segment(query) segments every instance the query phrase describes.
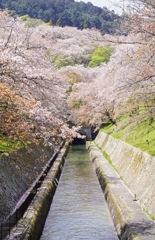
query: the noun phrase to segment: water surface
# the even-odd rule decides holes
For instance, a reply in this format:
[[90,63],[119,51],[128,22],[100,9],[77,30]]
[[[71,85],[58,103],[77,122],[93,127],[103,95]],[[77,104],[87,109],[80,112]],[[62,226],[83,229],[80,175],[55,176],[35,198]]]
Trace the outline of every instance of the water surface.
[[71,147],[67,156],[64,168],[49,212],[41,238],[41,240],[86,240],[118,240],[110,215],[109,210],[100,186],[94,169],[90,159],[87,151],[84,145],[76,145]]

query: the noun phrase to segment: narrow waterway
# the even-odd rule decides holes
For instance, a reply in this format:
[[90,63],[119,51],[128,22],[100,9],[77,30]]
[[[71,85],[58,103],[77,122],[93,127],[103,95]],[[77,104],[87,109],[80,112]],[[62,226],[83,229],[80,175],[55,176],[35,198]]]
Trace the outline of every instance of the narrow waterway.
[[41,238],[41,240],[88,240],[118,240],[110,215],[109,210],[100,186],[94,169],[90,159],[87,151],[84,145],[74,145],[76,146],[71,146],[68,154],[66,160],[64,168],[60,178],[59,184],[54,197],[46,222],[44,228]]

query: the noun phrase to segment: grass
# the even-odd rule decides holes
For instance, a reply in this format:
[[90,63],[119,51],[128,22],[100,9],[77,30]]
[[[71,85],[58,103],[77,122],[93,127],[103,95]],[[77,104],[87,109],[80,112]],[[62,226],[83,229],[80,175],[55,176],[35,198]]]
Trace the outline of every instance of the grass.
[[8,156],[9,154],[10,153],[22,147],[21,143],[19,142],[13,142],[6,138],[2,138],[4,139],[0,139],[0,156],[4,156],[2,155]]
[[126,140],[126,142],[127,142],[144,151],[148,153],[153,156],[155,156],[155,147],[154,149],[155,143],[155,123],[154,123],[151,125],[149,125],[148,121],[144,121],[140,123],[138,126],[134,126],[133,130],[131,131]]
[[148,210],[144,208],[144,210],[149,218],[150,220],[154,221],[155,219],[153,215],[148,212]]
[[136,123],[133,121],[127,122],[126,120],[128,120],[127,116],[122,116],[117,122],[119,126],[118,130],[117,127],[117,126],[110,124],[107,126],[101,129],[104,132],[111,135],[115,138],[120,139],[132,145],[149,154],[153,156],[155,156],[155,122],[154,122],[151,124],[150,125],[148,120],[142,120]]

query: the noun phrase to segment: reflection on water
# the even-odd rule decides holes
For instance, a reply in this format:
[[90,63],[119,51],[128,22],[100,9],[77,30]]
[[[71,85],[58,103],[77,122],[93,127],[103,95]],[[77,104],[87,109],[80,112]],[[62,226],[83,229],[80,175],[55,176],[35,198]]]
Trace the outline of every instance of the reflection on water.
[[88,240],[118,240],[110,215],[108,208],[99,184],[98,180],[91,162],[89,158],[89,154],[86,150],[84,145],[76,145],[71,147],[67,157],[66,161],[54,199],[46,221],[41,240],[82,240],[80,239]]

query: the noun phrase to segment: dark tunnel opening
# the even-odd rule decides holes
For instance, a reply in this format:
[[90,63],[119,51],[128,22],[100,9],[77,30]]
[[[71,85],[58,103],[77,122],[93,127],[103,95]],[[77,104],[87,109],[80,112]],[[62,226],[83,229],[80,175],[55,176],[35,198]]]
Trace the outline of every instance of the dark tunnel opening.
[[72,145],[76,145],[81,144],[79,145],[84,144],[86,143],[86,139],[84,138],[85,139],[78,138],[74,138],[73,143],[72,141]]

